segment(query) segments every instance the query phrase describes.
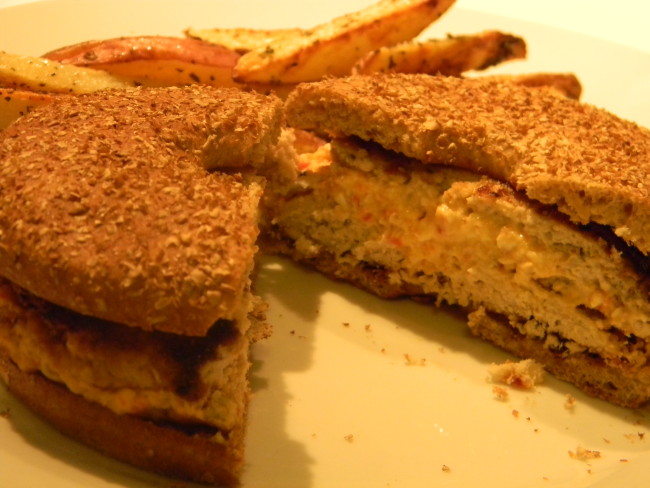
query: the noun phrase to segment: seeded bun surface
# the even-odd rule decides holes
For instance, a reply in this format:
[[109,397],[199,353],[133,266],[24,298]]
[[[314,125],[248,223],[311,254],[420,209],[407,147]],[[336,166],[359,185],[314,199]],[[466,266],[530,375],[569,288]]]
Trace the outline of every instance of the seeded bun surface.
[[0,144],[0,274],[38,296],[81,313],[132,326],[191,335],[203,335],[218,318],[232,319],[248,280],[257,234],[257,206],[262,187],[234,173],[208,172],[205,167],[244,167],[262,163],[266,150],[279,131],[280,100],[237,90],[221,90],[205,87],[105,91],[77,97],[66,97],[31,112],[4,132]]

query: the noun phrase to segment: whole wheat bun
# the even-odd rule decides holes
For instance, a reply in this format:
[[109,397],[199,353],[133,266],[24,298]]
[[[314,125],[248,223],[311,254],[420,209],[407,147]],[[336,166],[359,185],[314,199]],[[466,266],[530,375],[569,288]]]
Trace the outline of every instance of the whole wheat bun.
[[87,95],[64,97],[37,109],[19,120],[0,135],[0,274],[34,294],[59,305],[87,315],[140,328],[202,336],[217,319],[232,319],[240,306],[256,250],[258,203],[262,186],[235,173],[209,172],[206,168],[227,168],[239,171],[261,163],[280,130],[282,107],[280,99],[236,90],[195,86],[179,88],[157,88],[99,92]]
[[645,254],[650,253],[650,186],[650,131],[593,106],[560,96],[550,90],[526,87],[493,79],[463,79],[422,75],[370,75],[328,80],[300,85],[288,98],[286,108],[288,124],[294,127],[359,137],[426,163],[450,164],[486,174],[509,183],[532,199],[556,206],[576,223],[583,224],[594,222],[612,227],[617,234]]

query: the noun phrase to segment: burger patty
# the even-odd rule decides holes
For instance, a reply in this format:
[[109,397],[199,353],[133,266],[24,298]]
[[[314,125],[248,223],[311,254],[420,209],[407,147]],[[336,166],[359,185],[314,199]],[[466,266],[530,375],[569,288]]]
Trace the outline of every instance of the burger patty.
[[242,422],[248,391],[244,388],[250,342],[261,329],[254,319],[252,328],[248,315],[254,312],[252,297],[248,313],[234,321],[220,321],[203,337],[192,337],[160,332],[150,332],[78,314],[35,297],[8,281],[0,279],[0,346],[22,371],[39,373],[87,399],[102,405],[119,414],[129,414],[161,421],[171,421],[186,424],[206,424],[227,431]]

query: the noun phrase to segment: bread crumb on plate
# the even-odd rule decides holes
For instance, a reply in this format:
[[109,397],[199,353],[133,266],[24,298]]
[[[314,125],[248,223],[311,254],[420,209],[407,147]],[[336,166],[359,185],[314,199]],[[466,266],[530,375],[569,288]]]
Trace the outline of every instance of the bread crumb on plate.
[[509,393],[508,390],[500,386],[494,385],[492,389],[494,396],[497,400],[503,401],[507,401],[509,397]]
[[569,394],[567,394],[565,398],[564,408],[573,411],[576,405],[576,399],[573,395]]
[[490,381],[497,383],[502,383],[519,388],[527,390],[531,390],[538,384],[542,383],[544,379],[544,370],[542,365],[531,359],[527,359],[517,362],[508,360],[503,363],[491,363],[488,370]]
[[602,457],[600,451],[592,450],[587,449],[582,446],[578,445],[577,449],[574,451],[569,451],[569,456],[573,459],[584,461],[595,459]]

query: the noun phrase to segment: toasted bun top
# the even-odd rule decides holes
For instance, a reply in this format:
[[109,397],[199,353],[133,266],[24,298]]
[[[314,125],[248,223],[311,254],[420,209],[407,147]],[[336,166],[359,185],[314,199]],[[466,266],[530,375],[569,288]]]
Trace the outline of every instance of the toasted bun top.
[[463,79],[422,75],[374,75],[328,80],[299,86],[287,100],[286,115],[289,124],[302,129],[325,130],[334,134],[352,135],[379,143],[386,148],[429,163],[449,164],[488,174],[509,183],[535,200],[556,206],[576,223],[596,222],[612,227],[617,234],[646,254],[650,251],[650,131],[595,107],[562,97],[543,89],[526,87],[489,79]]
[[203,336],[217,319],[234,317],[248,283],[257,234],[257,205],[261,190],[258,184],[246,182],[241,176],[207,171],[203,167],[240,166],[262,161],[264,152],[279,130],[280,100],[234,90],[222,90],[206,87],[189,87],[107,91],[62,99],[42,107],[20,119],[0,136],[0,274],[40,297],[84,314],[145,329]]

